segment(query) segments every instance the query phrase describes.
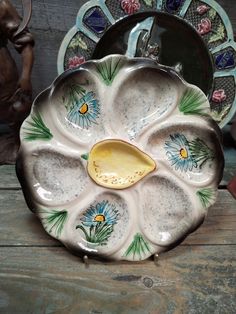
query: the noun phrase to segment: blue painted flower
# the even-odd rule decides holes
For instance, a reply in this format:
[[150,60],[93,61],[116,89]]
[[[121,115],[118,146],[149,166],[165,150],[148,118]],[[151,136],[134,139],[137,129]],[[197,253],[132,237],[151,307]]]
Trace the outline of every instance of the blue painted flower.
[[197,163],[191,155],[191,150],[190,152],[189,144],[185,136],[181,134],[173,134],[175,135],[170,135],[170,140],[165,142],[165,146],[166,154],[173,167],[175,164],[175,169],[181,171],[181,172],[189,170],[192,171],[193,167],[197,168]]
[[67,116],[67,119],[71,122],[83,128],[84,129],[88,129],[91,125],[92,123],[96,123],[96,121],[100,113],[100,107],[99,103],[97,99],[95,99],[95,95],[93,92],[89,92],[82,96],[83,97],[76,101],[70,110]]
[[89,227],[93,225],[95,225],[99,223],[105,223],[108,225],[113,225],[117,223],[118,215],[119,217],[118,210],[115,209],[115,205],[111,204],[107,201],[102,201],[101,203],[97,203],[94,207],[94,205],[91,205],[88,209],[83,215],[81,219],[83,225]]

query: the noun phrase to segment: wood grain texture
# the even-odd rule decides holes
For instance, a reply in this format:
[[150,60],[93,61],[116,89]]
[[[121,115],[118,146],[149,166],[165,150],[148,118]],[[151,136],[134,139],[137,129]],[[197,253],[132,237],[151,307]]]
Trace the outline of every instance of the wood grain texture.
[[224,149],[225,165],[223,177],[221,183],[220,182],[220,187],[224,186],[228,186],[227,185],[232,178],[236,175],[236,149],[233,147],[229,147]]
[[[20,189],[21,187],[19,182],[16,176],[15,166],[9,165],[3,165],[1,166],[0,167],[0,179],[1,177],[0,184],[0,190],[3,189]],[[1,190],[0,193],[3,193]]]
[[[60,243],[48,236],[42,227],[40,222],[34,214],[30,212],[26,205],[21,191],[16,191],[9,190],[0,192],[0,211],[1,215],[0,232],[0,246],[8,246],[12,245],[17,246],[60,246]],[[236,244],[236,201],[228,191],[220,190],[216,204],[210,208],[206,220],[200,228],[185,239],[182,245],[203,244],[201,245],[220,244]]]
[[[226,184],[236,174],[236,150],[233,146],[229,133],[225,131],[224,138],[226,166],[217,202],[209,211],[207,218],[201,227],[187,238],[180,246],[171,251],[161,255],[156,266],[151,260],[139,263],[104,263],[91,260],[88,269],[80,259],[69,252],[57,241],[48,236],[35,216],[27,209],[13,165],[0,167],[0,312],[5,314],[52,313],[66,313],[114,314],[118,313],[139,314],[147,313],[154,314],[234,314],[236,307],[236,227],[236,201],[225,189]],[[70,27],[74,25],[75,17],[80,6],[87,1],[73,0],[46,0],[42,1],[33,1],[33,13],[31,27],[36,39],[35,54],[36,58],[33,76],[34,93],[36,94],[51,84],[56,75],[57,53],[62,39]],[[236,0],[218,0],[230,17],[236,33]],[[21,11],[21,0],[12,1]],[[19,65],[19,56],[16,57]]]
[[30,246],[35,245],[35,246],[46,245],[60,245],[57,241],[47,235],[36,216],[28,209],[24,199],[22,191],[8,190],[0,191],[0,211],[1,215],[0,232],[0,245],[7,246],[11,245],[18,246],[26,245]]
[[92,261],[88,268],[83,264],[79,258],[71,255],[62,248],[3,248],[0,252],[0,309],[1,313],[89,313],[96,314],[145,313],[162,314],[185,313],[190,314],[207,313],[234,314],[236,306],[235,290],[236,284],[236,278],[232,276],[236,270],[236,246],[214,246],[202,247],[196,246],[194,247],[181,247],[160,256],[156,266],[151,260],[137,264],[123,263],[114,263],[108,264]]

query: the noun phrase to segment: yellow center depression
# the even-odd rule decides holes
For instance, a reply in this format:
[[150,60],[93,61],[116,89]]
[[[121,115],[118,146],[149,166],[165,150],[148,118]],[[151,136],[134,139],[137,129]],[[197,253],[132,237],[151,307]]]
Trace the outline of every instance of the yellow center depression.
[[84,114],[88,112],[88,105],[85,103],[80,107],[79,112],[82,114]]
[[185,148],[181,148],[180,153],[181,158],[183,159],[187,159],[188,157],[188,153],[186,149]]
[[133,185],[155,169],[156,165],[154,160],[135,146],[120,140],[105,140],[94,145],[89,155],[88,162],[88,172],[91,178],[99,185],[110,188],[117,189],[122,189],[127,188]]

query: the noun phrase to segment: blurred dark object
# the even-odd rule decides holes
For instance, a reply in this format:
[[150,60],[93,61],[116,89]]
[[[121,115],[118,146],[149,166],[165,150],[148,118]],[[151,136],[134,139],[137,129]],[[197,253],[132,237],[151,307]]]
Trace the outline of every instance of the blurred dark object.
[[[235,176],[229,183],[227,187],[227,188],[231,194],[232,194],[235,199],[236,199],[236,174]],[[233,138],[235,144],[236,146],[236,118],[234,118],[234,120],[232,122],[231,130],[230,130],[232,138]]]
[[229,183],[227,187],[228,190],[232,195],[236,200],[236,175]]
[[[31,107],[32,99],[31,73],[34,59],[33,52],[34,40],[27,27],[31,14],[31,0],[23,0],[24,18],[23,20],[18,14],[11,2],[7,0],[0,0],[0,122],[3,126],[5,125],[6,132],[2,132],[0,135],[0,164],[14,164],[19,147],[19,130],[22,123],[29,113]],[[7,47],[8,41],[11,41],[18,53],[21,53],[22,63],[22,69],[20,75],[18,73],[16,64],[11,55]]]
[[235,117],[232,122],[231,128],[230,131],[232,137],[235,143],[236,146],[236,117]]

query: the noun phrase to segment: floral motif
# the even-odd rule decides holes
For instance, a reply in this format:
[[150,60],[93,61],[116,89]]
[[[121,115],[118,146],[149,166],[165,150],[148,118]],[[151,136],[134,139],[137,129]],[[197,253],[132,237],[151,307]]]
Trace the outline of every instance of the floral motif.
[[196,12],[200,15],[202,15],[206,13],[210,8],[208,6],[204,5],[201,5],[197,7]]
[[75,229],[81,229],[84,234],[88,243],[92,243],[96,245],[106,245],[113,231],[114,226],[117,222],[119,218],[119,214],[114,204],[110,204],[109,202],[105,200],[95,205],[91,205],[83,215],[81,219],[81,224],[77,225]]
[[225,36],[225,26],[220,22],[217,28],[217,30],[213,31],[212,30],[212,23],[216,17],[217,16],[217,12],[212,7],[211,10],[208,6],[204,5],[201,5],[197,7],[197,10],[196,10],[199,15],[202,15],[209,11],[208,15],[209,16],[201,20],[200,24],[198,24],[197,30],[200,35],[205,35],[209,33],[209,32],[213,32],[208,41],[209,44],[220,40],[223,40]]
[[218,89],[220,90],[216,90],[213,92],[212,99],[213,102],[220,103],[226,100],[227,96],[224,89]]
[[121,2],[121,6],[125,13],[131,15],[129,14],[133,14],[139,10],[141,5],[140,4],[139,0],[122,0]]
[[[95,254],[99,257],[137,261],[145,259],[165,248],[169,248],[186,235],[204,218],[207,207],[215,201],[209,192],[216,192],[223,164],[217,127],[208,121],[204,113],[211,107],[206,97],[198,88],[186,83],[174,73],[170,73],[163,67],[150,60],[129,59],[124,56],[108,56],[103,59],[86,63],[78,70],[66,72],[55,80],[54,84],[38,97],[33,106],[31,113],[22,126],[21,135],[22,147],[18,170],[18,175],[25,193],[31,192],[27,197],[47,232],[81,254]],[[33,142],[25,140],[26,135],[32,136],[30,128],[35,131],[39,139],[43,137],[49,140],[53,134],[52,142]],[[176,202],[170,209],[169,195],[172,195]],[[108,175],[115,182],[112,186],[107,184]],[[120,179],[127,179],[128,185],[117,183]],[[177,177],[184,183],[179,184]]]
[[68,69],[72,69],[76,68],[80,65],[84,63],[86,61],[84,57],[82,56],[75,56],[70,58],[69,57],[68,64]]
[[205,19],[202,19],[200,24],[198,24],[198,26],[197,30],[200,35],[204,35],[210,32],[212,27],[211,22],[208,18],[203,18]]
[[192,158],[190,150],[189,144],[185,136],[180,134],[173,134],[175,135],[170,135],[170,140],[165,142],[165,148],[167,152],[166,154],[168,158],[171,163],[171,166],[175,166],[175,170],[185,171],[185,172],[189,170],[191,171],[195,166],[196,169],[197,165],[196,161]]
[[105,223],[113,225],[117,223],[118,213],[119,212],[115,209],[115,205],[111,204],[110,205],[108,201],[102,201],[101,203],[97,203],[95,206],[91,205],[88,210],[84,213],[82,218],[81,219],[83,225],[89,227],[92,225],[96,225],[98,223]]
[[193,169],[198,167],[201,168],[204,163],[209,160],[214,160],[214,155],[212,151],[201,139],[197,138],[189,142],[186,137],[182,134],[178,134],[170,135],[170,140],[165,142],[165,146],[166,154],[168,158],[171,163],[171,166],[175,166],[175,170],[179,170],[182,172],[192,171]]
[[76,95],[72,96],[71,95],[72,99],[71,105],[68,111],[67,118],[70,122],[75,124],[83,128],[83,129],[87,129],[94,123],[96,123],[96,121],[100,114],[100,106],[98,101],[95,97],[95,93],[91,91],[92,92],[88,92],[82,91],[79,93],[82,93],[82,97],[78,99],[77,100]]

